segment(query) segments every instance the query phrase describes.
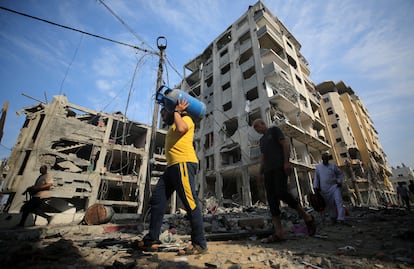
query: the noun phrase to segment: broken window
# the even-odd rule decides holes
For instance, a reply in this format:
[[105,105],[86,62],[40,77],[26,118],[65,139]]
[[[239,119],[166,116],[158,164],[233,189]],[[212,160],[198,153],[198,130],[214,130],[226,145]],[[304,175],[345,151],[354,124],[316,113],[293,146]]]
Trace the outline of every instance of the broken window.
[[252,67],[248,69],[244,72],[243,73],[243,78],[246,79],[250,78],[251,77],[255,74],[256,74],[255,70],[255,66],[252,66]]
[[213,147],[214,141],[214,136],[213,132],[211,132],[205,135],[205,139],[204,148],[207,149],[211,147],[212,145]]
[[205,80],[206,86],[209,87],[212,85],[213,81],[213,76],[211,76]]
[[224,35],[217,41],[216,45],[217,43],[217,50],[221,50],[224,47],[232,40],[231,31],[230,31],[226,33],[224,33]]
[[302,82],[301,78],[297,75],[295,73],[295,77],[298,83],[301,84],[302,84]]
[[255,110],[250,113],[249,112],[248,118],[248,122],[249,126],[252,126],[252,124],[254,121],[255,120],[261,118],[260,110],[258,109]]
[[222,86],[222,90],[224,91],[229,88],[230,88],[231,84],[232,83],[228,82],[223,85]]
[[290,65],[296,69],[297,69],[297,64],[295,60],[288,54],[287,55],[288,61]]
[[220,53],[220,57],[222,57],[228,53],[228,49],[227,48],[225,49],[221,52]]
[[214,170],[214,155],[210,155],[205,157],[206,167],[205,166],[206,170]]
[[301,93],[299,97],[301,102],[305,107],[308,107],[308,103],[306,99],[306,97],[304,97]]
[[245,62],[249,60],[253,55],[252,49],[250,47],[249,49],[245,51],[245,52],[240,55],[239,62],[238,64],[241,65]]
[[228,165],[237,163],[241,161],[241,152],[240,145],[236,143],[233,143],[233,144],[222,147],[220,151],[221,155],[221,161],[222,165]]
[[234,202],[233,199],[233,198],[237,198],[238,188],[236,187],[238,186],[236,177],[227,177],[223,178],[223,185],[222,189],[223,193],[223,198],[227,200],[222,202],[225,203],[224,206],[235,206],[231,203]]
[[340,153],[340,156],[343,158],[347,158],[347,156],[348,158],[347,153]]
[[333,111],[332,107],[330,107],[325,110],[327,111],[328,115],[332,115],[333,113]]
[[246,94],[246,99],[250,101],[252,101],[258,98],[259,97],[257,87],[252,88],[254,89],[249,90]]
[[221,69],[221,74],[223,75],[230,71],[230,63],[228,64],[222,68]]
[[207,176],[206,179],[206,190],[207,188],[206,192],[207,194],[210,193],[214,196],[215,196],[214,194],[216,193],[215,186],[216,180],[215,176]]
[[238,127],[238,118],[233,118],[228,120],[223,123],[223,129],[228,138],[229,137],[230,137],[237,131]]
[[230,110],[232,107],[232,102],[230,101],[228,102],[223,105],[223,110],[226,111]]

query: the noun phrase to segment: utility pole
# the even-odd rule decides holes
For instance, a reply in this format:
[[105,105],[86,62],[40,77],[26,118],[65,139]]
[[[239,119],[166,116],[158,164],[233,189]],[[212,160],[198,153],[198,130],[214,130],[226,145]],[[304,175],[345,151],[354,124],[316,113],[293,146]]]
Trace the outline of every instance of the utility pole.
[[[155,101],[154,106],[153,115],[151,129],[151,138],[149,151],[147,173],[143,204],[144,202],[142,214],[145,216],[149,207],[149,202],[151,185],[151,181],[152,173],[154,165],[153,155],[154,155],[155,146],[157,131],[158,114],[159,108],[159,104]],[[167,41],[165,37],[161,36],[157,38],[157,46],[159,50],[159,62],[158,67],[156,87],[156,91],[161,87],[162,83],[163,66],[164,64],[165,50],[167,46]]]

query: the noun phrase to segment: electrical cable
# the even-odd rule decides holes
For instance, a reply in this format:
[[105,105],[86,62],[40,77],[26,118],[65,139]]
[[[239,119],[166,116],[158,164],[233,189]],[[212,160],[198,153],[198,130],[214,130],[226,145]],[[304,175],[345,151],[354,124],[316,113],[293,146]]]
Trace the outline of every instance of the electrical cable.
[[63,79],[61,83],[59,91],[59,95],[61,95],[62,91],[63,85],[66,79],[70,69],[76,57],[80,46],[83,39],[83,34],[82,34],[77,47],[72,58],[70,63],[66,71]]
[[132,28],[127,25],[110,7],[109,9],[109,6],[105,4],[103,0],[99,0],[100,3],[115,17],[136,37],[141,43],[151,48],[151,50],[154,50],[150,45],[146,43],[142,40],[141,39],[136,33],[136,32],[132,30]]
[[1,6],[0,5],[0,9],[23,16],[30,18],[60,27],[66,29],[78,32],[97,38],[101,39],[121,45],[133,48],[140,51],[157,55],[159,54],[157,52],[141,48],[137,46],[125,43],[126,42],[117,41],[113,39],[94,34],[81,30],[67,26],[60,24],[44,19],[34,16],[17,11]]

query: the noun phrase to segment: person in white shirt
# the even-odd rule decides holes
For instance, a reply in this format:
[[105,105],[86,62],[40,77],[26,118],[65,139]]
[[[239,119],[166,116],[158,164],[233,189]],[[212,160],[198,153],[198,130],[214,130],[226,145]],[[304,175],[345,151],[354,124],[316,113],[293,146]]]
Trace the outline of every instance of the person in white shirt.
[[313,184],[315,191],[320,191],[325,201],[326,205],[325,211],[328,213],[333,223],[344,223],[345,219],[345,210],[344,212],[341,190],[344,178],[343,172],[334,164],[329,162],[329,154],[325,153],[322,156],[322,163],[318,164],[316,167]]

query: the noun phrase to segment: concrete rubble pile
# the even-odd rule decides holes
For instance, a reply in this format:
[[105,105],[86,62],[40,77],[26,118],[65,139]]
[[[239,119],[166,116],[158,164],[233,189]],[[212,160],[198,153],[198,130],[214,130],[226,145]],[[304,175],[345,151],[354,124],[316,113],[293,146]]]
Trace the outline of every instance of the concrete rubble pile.
[[118,222],[115,217],[110,223],[98,225],[64,225],[48,227],[37,226],[19,230],[3,229],[0,233],[1,238],[0,261],[7,268],[414,268],[414,228],[412,224],[414,220],[414,213],[396,209],[382,209],[352,208],[348,217],[349,225],[334,225],[325,222],[321,215],[312,212],[317,219],[319,231],[315,237],[307,237],[304,224],[291,209],[284,207],[282,215],[288,241],[275,244],[263,244],[260,239],[271,232],[270,218],[267,208],[261,205],[251,207],[216,207],[214,214],[207,211],[204,217],[209,249],[209,254],[197,256],[177,256],[176,251],[186,245],[189,239],[189,224],[185,216],[180,210],[175,214],[166,215],[160,238],[163,244],[160,252],[145,252],[135,249],[134,242],[141,239],[147,228],[147,223],[138,223],[134,220],[123,220]]

